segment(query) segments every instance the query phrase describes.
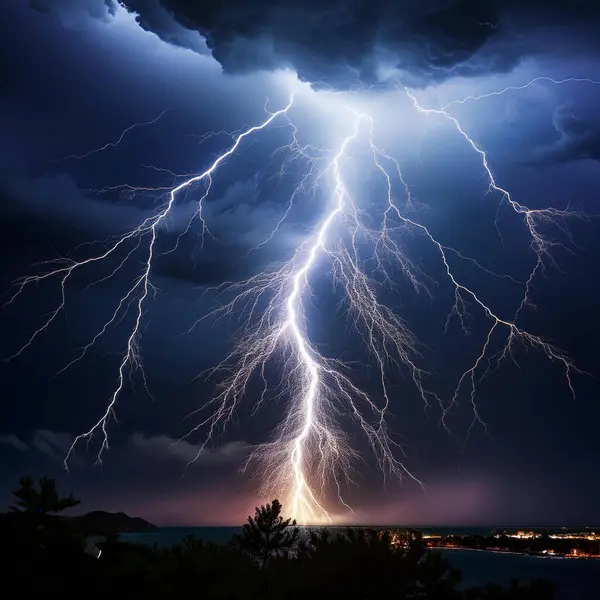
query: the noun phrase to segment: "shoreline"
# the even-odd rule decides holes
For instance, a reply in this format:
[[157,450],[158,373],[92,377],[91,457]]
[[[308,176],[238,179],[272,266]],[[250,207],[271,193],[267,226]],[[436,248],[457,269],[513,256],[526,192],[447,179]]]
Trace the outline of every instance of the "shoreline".
[[431,550],[460,550],[464,551],[488,553],[492,554],[509,555],[524,556],[541,559],[568,560],[583,560],[598,561],[600,560],[600,556],[572,556],[564,555],[548,554],[521,552],[517,552],[506,550],[461,547],[457,546],[452,547],[438,546],[428,546],[427,548]]

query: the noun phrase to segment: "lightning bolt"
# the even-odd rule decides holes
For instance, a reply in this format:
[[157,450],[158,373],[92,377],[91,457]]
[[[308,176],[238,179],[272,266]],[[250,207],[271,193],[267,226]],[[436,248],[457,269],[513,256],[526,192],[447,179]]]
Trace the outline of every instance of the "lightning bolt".
[[[524,89],[541,80],[550,81],[556,84],[574,82],[600,83],[590,79],[570,78],[558,80],[548,77],[538,77],[523,85],[507,87],[499,91],[466,98],[451,102],[439,109],[423,108],[408,88],[401,86],[412,102],[416,111],[422,114],[440,116],[452,123],[456,130],[479,156],[488,180],[488,193],[497,192],[502,200],[521,218],[530,238],[530,245],[535,257],[535,263],[525,284],[524,295],[513,319],[503,319],[481,300],[474,290],[462,284],[453,273],[449,265],[446,250],[430,233],[426,228],[419,226],[423,232],[438,249],[447,274],[455,289],[455,302],[450,316],[457,316],[463,324],[466,316],[466,296],[474,301],[482,310],[491,323],[480,353],[476,360],[460,377],[450,404],[444,411],[444,416],[455,404],[459,396],[462,385],[467,381],[470,389],[469,396],[473,407],[474,419],[472,426],[478,420],[484,427],[475,402],[477,374],[488,355],[492,337],[498,329],[504,328],[507,332],[507,338],[503,348],[491,358],[496,361],[496,367],[504,359],[509,357],[515,360],[513,352],[518,343],[531,347],[540,351],[552,361],[558,363],[562,366],[569,390],[575,396],[572,378],[574,372],[582,372],[564,352],[539,336],[530,333],[518,327],[516,321],[524,307],[534,307],[531,298],[531,287],[537,275],[544,270],[546,260],[557,266],[550,250],[555,246],[562,244],[548,240],[541,232],[542,225],[553,225],[562,231],[573,242],[572,235],[565,225],[564,219],[582,216],[572,212],[553,208],[531,209],[513,199],[509,191],[498,185],[489,163],[486,152],[468,135],[456,117],[449,114],[447,108],[455,104],[461,104],[469,100],[478,100],[504,94],[509,91]],[[491,370],[489,365],[480,380]]]
[[587,78],[581,78],[571,77],[563,79],[556,79],[546,76],[540,76],[534,78],[526,83],[518,86],[508,86],[500,90],[490,92],[478,95],[471,95],[461,99],[453,100],[441,107],[440,111],[444,112],[453,105],[461,105],[469,101],[476,101],[496,96],[500,96],[510,91],[518,91],[526,89],[538,82],[550,82],[556,85],[561,85],[567,83],[577,83],[600,84],[600,81]]
[[[215,295],[220,305],[199,318],[189,330],[206,321],[215,322],[228,316],[239,318],[241,338],[221,362],[201,375],[209,378],[221,376],[214,396],[192,414],[205,415],[181,439],[207,431],[196,458],[227,428],[239,404],[259,377],[259,395],[253,408],[254,415],[267,400],[287,399],[285,414],[271,441],[255,447],[243,468],[258,476],[263,494],[281,499],[292,515],[302,523],[332,522],[325,498],[332,486],[341,505],[352,510],[343,497],[343,487],[353,482],[356,453],[342,419],[350,417],[367,438],[385,479],[392,476],[411,479],[422,485],[398,457],[404,448],[390,436],[387,423],[392,400],[387,377],[390,370],[401,370],[409,376],[426,407],[434,402],[440,407],[443,425],[466,385],[474,416],[466,439],[477,422],[486,427],[476,404],[477,384],[504,359],[514,359],[517,345],[534,348],[562,367],[569,388],[574,395],[572,375],[579,370],[564,352],[516,323],[525,307],[532,307],[532,284],[548,263],[555,264],[551,252],[556,243],[543,236],[543,226],[555,225],[571,239],[563,220],[578,215],[561,209],[531,209],[514,199],[496,180],[485,152],[449,111],[452,106],[526,88],[539,80],[561,83],[594,80],[571,78],[560,81],[540,76],[527,84],[450,102],[440,109],[424,108],[409,88],[398,86],[409,97],[416,114],[446,119],[480,158],[492,193],[519,215],[529,235],[535,264],[525,283],[494,272],[436,238],[414,215],[412,194],[399,162],[375,142],[375,118],[346,106],[345,121],[353,126],[333,150],[302,144],[290,114],[295,98],[258,125],[229,134],[233,144],[215,159],[209,168],[169,188],[164,206],[134,229],[108,242],[105,251],[81,261],[66,259],[44,273],[17,281],[7,304],[11,304],[31,284],[54,278],[59,280],[62,300],[44,323],[11,358],[19,357],[56,319],[66,305],[66,287],[76,270],[117,257],[118,265],[100,282],[115,275],[137,252],[146,252],[142,270],[99,332],[64,369],[85,357],[87,352],[133,305],[136,317],[118,371],[117,385],[100,418],[74,441],[65,458],[65,468],[78,444],[100,435],[99,463],[108,447],[108,430],[128,372],[142,368],[139,341],[146,300],[154,291],[151,279],[158,233],[170,216],[181,192],[202,185],[198,206],[182,235],[190,231],[194,221],[200,221],[202,240],[208,231],[202,209],[218,171],[247,138],[265,129],[279,116],[291,130],[291,141],[271,154],[272,162],[281,151],[288,154],[277,176],[282,177],[291,163],[301,161],[307,168],[271,233],[250,252],[270,242],[288,217],[299,197],[322,190],[329,199],[312,235],[302,242],[287,262],[242,281],[227,282],[204,291]],[[394,285],[399,270],[416,292],[430,295],[430,278],[413,262],[395,236],[419,235],[435,249],[454,292],[454,302],[447,320],[457,317],[466,331],[469,305],[478,308],[490,323],[475,361],[460,376],[452,398],[445,402],[425,387],[426,372],[418,366],[418,340],[403,321],[377,297],[379,285]],[[328,263],[332,280],[343,295],[346,309],[376,365],[381,393],[378,402],[350,378],[350,365],[321,351],[307,333],[308,304],[313,296],[317,268]],[[489,275],[505,278],[524,286],[523,298],[513,318],[500,315],[454,272],[451,259],[469,262]],[[355,146],[366,147],[373,168],[385,184],[384,208],[378,227],[354,199],[347,182],[348,169],[356,162]],[[83,156],[117,145],[133,126],[124,131],[119,139]],[[504,331],[501,350],[493,349],[494,339]],[[360,248],[368,245],[374,250],[366,261]],[[270,365],[277,366],[277,380],[273,386]]]
[[137,128],[154,124],[160,120],[169,109],[164,109],[158,116],[151,120],[133,124],[124,129],[117,139],[79,155],[72,154],[62,158],[53,161],[54,163],[72,159],[84,159],[89,157],[96,153],[100,153],[110,148],[115,148],[121,143],[128,133]]
[[[259,373],[263,384],[261,397],[254,409],[255,413],[269,394],[292,399],[274,440],[255,449],[245,465],[255,467],[261,481],[262,493],[277,495],[301,523],[326,522],[332,520],[319,497],[332,480],[340,501],[349,508],[341,494],[342,486],[352,481],[352,464],[357,455],[348,442],[348,435],[336,424],[335,415],[346,412],[355,420],[371,444],[381,469],[387,475],[406,476],[418,481],[394,455],[394,450],[399,447],[389,436],[385,419],[390,402],[385,375],[386,366],[394,359],[407,366],[424,398],[432,395],[426,392],[421,381],[423,373],[412,360],[416,341],[405,325],[386,307],[377,300],[374,282],[361,270],[357,239],[360,233],[378,240],[377,256],[388,250],[394,252],[417,286],[421,286],[412,272],[415,267],[390,242],[388,235],[370,231],[360,222],[358,209],[344,183],[343,168],[349,159],[348,149],[358,138],[362,124],[373,122],[367,115],[349,112],[354,121],[353,132],[343,139],[337,151],[322,169],[317,168],[314,177],[318,182],[329,175],[332,182],[331,203],[314,235],[297,250],[291,260],[275,271],[258,275],[244,281],[223,284],[211,290],[223,295],[232,294],[233,298],[214,311],[203,316],[192,327],[207,319],[211,321],[238,313],[243,315],[243,337],[228,356],[206,374],[212,376],[219,372],[231,373],[219,386],[220,392],[199,410],[213,408],[208,417],[189,431],[185,438],[208,426],[208,434],[198,451],[197,458],[216,435],[224,430],[247,391],[253,374]],[[320,259],[328,259],[334,268],[334,278],[344,288],[349,308],[379,366],[385,402],[380,407],[345,374],[343,362],[325,357],[310,341],[305,330],[306,312],[305,301],[310,295],[310,279]],[[276,389],[269,389],[266,373],[270,361],[280,362],[281,374]],[[308,156],[295,137],[294,128],[293,147],[315,166],[321,159]],[[350,232],[350,251],[337,237],[336,229]]]
[[[115,407],[124,387],[126,374],[130,368],[143,370],[139,352],[139,339],[145,301],[154,288],[151,279],[151,273],[158,230],[170,215],[180,192],[198,183],[205,182],[205,190],[198,203],[198,207],[194,215],[200,219],[204,228],[204,221],[202,217],[202,201],[209,195],[213,176],[221,164],[234,154],[244,139],[265,128],[275,119],[289,110],[293,102],[292,96],[288,105],[282,109],[273,113],[259,125],[251,127],[236,136],[230,148],[218,156],[208,169],[171,189],[167,204],[154,215],[145,219],[139,226],[119,238],[100,254],[81,261],[65,259],[66,265],[50,270],[43,274],[26,277],[17,283],[14,292],[5,306],[12,304],[28,285],[55,277],[59,279],[61,291],[61,301],[42,326],[34,331],[28,340],[17,352],[6,360],[11,360],[21,355],[34,341],[43,332],[50,326],[65,307],[66,303],[66,285],[73,274],[82,268],[105,260],[114,255],[131,240],[137,241],[136,247],[128,253],[109,277],[116,273],[139,246],[142,240],[146,240],[146,257],[142,271],[128,291],[118,304],[112,316],[90,343],[83,348],[78,357],[65,368],[84,357],[87,351],[106,331],[117,319],[124,306],[136,305],[136,319],[127,341],[126,350],[119,365],[117,385],[108,403],[105,411],[89,430],[77,436],[68,451],[63,464],[68,470],[68,462],[78,444],[83,441],[89,441],[97,432],[101,431],[102,441],[96,462],[101,463],[104,451],[108,449],[108,425],[111,418],[115,418]],[[117,142],[121,140],[127,131],[131,130],[132,126],[125,130]],[[100,149],[116,145],[112,143]]]

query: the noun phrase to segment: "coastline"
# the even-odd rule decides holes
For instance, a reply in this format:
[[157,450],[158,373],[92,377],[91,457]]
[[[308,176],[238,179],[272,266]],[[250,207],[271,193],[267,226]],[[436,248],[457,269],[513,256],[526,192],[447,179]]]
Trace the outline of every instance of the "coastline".
[[600,555],[596,556],[574,556],[550,554],[533,553],[525,552],[518,552],[506,550],[494,549],[474,548],[455,546],[428,546],[428,549],[435,550],[448,550],[476,552],[490,554],[522,556],[540,559],[547,559],[571,561],[579,561],[583,560],[592,561],[600,561]]

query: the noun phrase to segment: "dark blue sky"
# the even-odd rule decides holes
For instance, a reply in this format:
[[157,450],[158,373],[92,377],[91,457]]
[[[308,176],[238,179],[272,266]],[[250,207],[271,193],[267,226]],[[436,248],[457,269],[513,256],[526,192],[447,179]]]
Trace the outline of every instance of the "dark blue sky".
[[[6,291],[15,279],[40,271],[38,263],[67,255],[80,259],[99,249],[81,244],[118,235],[136,226],[165,203],[164,191],[131,193],[111,186],[170,187],[181,174],[201,172],[231,141],[223,134],[199,143],[206,132],[232,131],[263,121],[265,100],[272,111],[284,106],[292,88],[301,94],[291,114],[302,142],[332,148],[350,127],[342,112],[347,103],[371,112],[378,144],[399,160],[416,201],[418,219],[441,241],[493,270],[524,281],[536,262],[521,220],[488,191],[480,158],[444,117],[417,115],[406,95],[389,84],[392,77],[410,86],[423,106],[437,109],[449,101],[525,83],[537,76],[600,78],[599,34],[594,2],[548,9],[540,2],[473,3],[459,2],[390,3],[386,2],[272,2],[200,4],[178,0],[131,0],[126,3],[139,17],[109,0],[34,0],[3,7],[0,43],[0,245],[0,285]],[[182,420],[212,396],[216,381],[193,380],[196,374],[218,363],[232,346],[237,329],[231,319],[185,332],[219,300],[206,287],[251,276],[289,258],[322,217],[328,188],[303,196],[270,244],[244,258],[250,248],[265,239],[283,214],[292,191],[306,172],[306,162],[293,162],[282,179],[275,178],[285,156],[272,151],[290,141],[290,127],[275,126],[241,147],[218,175],[204,214],[216,239],[200,247],[193,236],[184,237],[177,252],[157,260],[152,280],[160,292],[148,302],[140,345],[151,399],[138,375],[126,381],[102,467],[91,467],[98,447],[78,451],[67,476],[61,462],[74,436],[89,428],[102,413],[115,385],[118,367],[135,314],[131,311],[80,363],[55,376],[102,327],[140,267],[139,253],[111,280],[90,288],[86,286],[109,273],[119,261],[81,273],[68,285],[66,310],[21,356],[0,366],[4,390],[0,434],[0,497],[5,504],[19,474],[49,474],[83,499],[82,508],[123,510],[162,523],[238,523],[262,499],[253,480],[237,473],[250,444],[265,442],[281,418],[287,397],[249,418],[256,395],[252,390],[227,433],[181,477],[201,435],[169,452],[166,448],[199,420]],[[529,208],[571,208],[591,218],[566,220],[573,239],[557,226],[544,228],[556,260],[532,288],[537,310],[523,312],[519,326],[556,343],[587,375],[575,375],[573,400],[560,368],[535,351],[521,351],[480,383],[476,402],[490,434],[478,425],[463,448],[472,415],[468,394],[463,394],[445,433],[435,406],[426,413],[413,385],[391,369],[392,397],[390,428],[406,446],[406,465],[428,487],[382,480],[359,432],[350,426],[348,436],[367,462],[358,465],[357,485],[346,492],[357,521],[423,524],[599,524],[597,462],[600,449],[597,358],[600,353],[598,199],[600,184],[600,86],[580,81],[556,85],[541,80],[527,89],[453,106],[449,111],[486,152],[499,184]],[[487,329],[482,313],[474,308],[471,332],[464,336],[455,320],[443,333],[454,295],[435,250],[420,237],[398,233],[397,239],[431,280],[432,297],[415,293],[397,271],[396,291],[381,289],[381,295],[422,341],[420,365],[430,372],[429,387],[448,402],[460,375],[476,359]],[[354,380],[379,400],[373,365],[350,328],[324,263],[315,273],[306,332],[325,354],[355,361]],[[0,353],[6,358],[18,350],[60,300],[57,281],[37,283],[1,313]],[[455,261],[452,266],[502,318],[513,318],[523,288]],[[362,146],[347,175],[362,209],[376,214],[385,190]],[[171,248],[195,205],[182,197],[159,241],[160,251]],[[80,159],[69,159],[114,141],[132,124],[152,120],[167,109],[156,123],[131,130],[118,145]]]

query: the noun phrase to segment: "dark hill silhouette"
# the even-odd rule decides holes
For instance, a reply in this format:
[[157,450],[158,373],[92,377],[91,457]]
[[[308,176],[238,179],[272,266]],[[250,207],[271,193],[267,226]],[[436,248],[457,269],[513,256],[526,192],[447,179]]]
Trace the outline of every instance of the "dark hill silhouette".
[[73,523],[80,532],[85,535],[102,535],[107,536],[127,532],[144,532],[153,531],[158,528],[151,523],[139,517],[131,517],[122,512],[113,513],[104,511],[97,510],[72,518]]

